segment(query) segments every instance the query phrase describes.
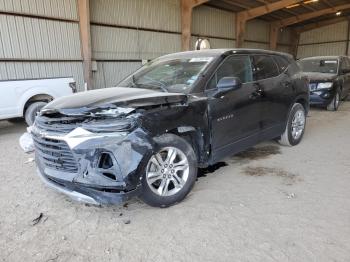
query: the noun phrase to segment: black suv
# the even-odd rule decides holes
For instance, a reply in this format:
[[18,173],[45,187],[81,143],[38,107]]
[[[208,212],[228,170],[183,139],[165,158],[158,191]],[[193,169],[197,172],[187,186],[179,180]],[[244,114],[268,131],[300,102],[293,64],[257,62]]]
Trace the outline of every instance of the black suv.
[[302,70],[309,79],[310,83],[309,85],[310,91],[310,104],[313,105],[326,107],[328,111],[337,111],[341,100],[344,100],[349,95],[350,87],[350,59],[345,56],[321,56],[319,57],[311,57],[303,59],[299,61]]
[[304,132],[306,117],[309,107],[309,92],[306,78],[302,76],[296,62],[287,54],[260,50],[235,49],[231,50],[213,50],[186,52],[167,55],[154,60],[143,67],[120,83],[118,87],[95,90],[57,99],[46,106],[37,117],[31,131],[35,147],[38,172],[42,179],[50,186],[78,200],[96,204],[118,203],[138,194],[149,205],[165,207],[180,201],[189,193],[196,180],[198,167],[205,167],[265,140],[276,139],[285,145],[296,145],[301,141]]

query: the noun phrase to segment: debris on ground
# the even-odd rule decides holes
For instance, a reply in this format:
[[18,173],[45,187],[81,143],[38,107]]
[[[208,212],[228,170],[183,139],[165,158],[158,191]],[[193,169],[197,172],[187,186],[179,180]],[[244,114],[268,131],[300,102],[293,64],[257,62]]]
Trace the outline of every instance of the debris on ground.
[[23,163],[26,164],[34,162],[36,160],[33,158],[28,158],[28,160]]
[[34,226],[38,224],[42,219],[43,217],[43,213],[40,213],[38,217],[32,220],[32,226]]
[[123,213],[121,213],[120,212],[119,217],[123,216]]
[[128,208],[128,204],[129,205],[127,202],[123,204],[123,206],[124,208]]
[[123,220],[124,224],[130,224],[131,222],[131,220],[129,219],[125,219],[127,220]]
[[287,198],[289,199],[294,198],[296,197],[295,193],[290,193],[292,194],[287,194]]

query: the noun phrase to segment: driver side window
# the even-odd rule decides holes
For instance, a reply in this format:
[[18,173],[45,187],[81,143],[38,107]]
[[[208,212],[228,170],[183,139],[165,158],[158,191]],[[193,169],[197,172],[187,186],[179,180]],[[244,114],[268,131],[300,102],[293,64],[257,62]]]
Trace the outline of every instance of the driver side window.
[[227,57],[224,61],[219,67],[208,83],[206,88],[207,90],[211,89],[215,89],[219,80],[223,78],[224,77],[238,77],[241,81],[243,83],[252,82],[253,80],[251,62],[249,56],[248,56],[232,55],[234,56]]

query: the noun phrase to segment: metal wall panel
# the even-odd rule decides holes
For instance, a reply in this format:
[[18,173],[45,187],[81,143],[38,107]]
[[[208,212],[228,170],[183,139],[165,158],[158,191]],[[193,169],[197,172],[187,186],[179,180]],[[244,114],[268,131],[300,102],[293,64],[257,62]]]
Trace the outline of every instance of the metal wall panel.
[[278,43],[289,44],[291,43],[291,30],[288,28],[283,28],[278,35]]
[[269,23],[266,22],[262,20],[257,19],[253,19],[253,20],[248,21],[246,25],[246,30],[245,39],[248,40],[259,41],[263,41],[268,42],[269,40],[269,31],[270,33]]
[[19,13],[29,14],[52,17],[78,20],[77,8],[77,4],[76,0],[0,0],[0,11]]
[[117,0],[119,1],[111,0],[90,0],[91,8],[91,21],[96,22],[117,25],[129,26],[155,29],[179,32],[181,32],[181,26],[180,1],[176,0]]
[[278,45],[277,47],[277,51],[286,53],[290,53],[290,47],[288,46],[282,45]]
[[0,15],[0,39],[1,45],[0,58],[15,59],[81,59],[79,29],[79,25],[76,23],[71,23],[33,18],[8,15]]
[[235,38],[235,15],[234,13],[221,10],[204,6],[199,6],[193,10],[192,27],[192,33],[197,35],[206,36],[214,36],[231,38]]
[[0,80],[9,80],[24,79],[39,78],[62,77],[73,77],[77,83],[77,86],[80,91],[82,91],[84,86],[82,62],[0,62]]
[[139,35],[138,30],[119,28],[99,26],[91,26],[92,47],[93,59],[99,60],[116,59],[139,59],[139,46],[138,39]]
[[96,60],[140,59],[152,59],[165,54],[181,51],[181,38],[180,34],[172,34],[139,30],[121,28],[100,26],[94,26],[91,27],[93,58]]
[[269,49],[269,44],[262,43],[250,42],[245,41],[243,47],[245,48],[260,49]]
[[97,71],[93,73],[94,87],[95,89],[115,86],[122,80],[129,75],[134,72],[141,67],[141,62],[97,62]]
[[152,59],[168,53],[181,52],[181,35],[175,34],[170,34],[154,32],[143,31],[139,31],[139,37],[140,59]]
[[339,23],[323,27],[309,31],[305,32],[301,34],[300,43],[298,44],[315,43],[333,41],[346,40],[347,36],[348,24],[347,22],[343,22]]
[[298,50],[298,54],[297,57],[300,58],[308,57],[313,56],[337,55],[344,55],[346,51],[346,42],[339,42],[337,43],[329,43],[321,44],[305,45],[299,46]]

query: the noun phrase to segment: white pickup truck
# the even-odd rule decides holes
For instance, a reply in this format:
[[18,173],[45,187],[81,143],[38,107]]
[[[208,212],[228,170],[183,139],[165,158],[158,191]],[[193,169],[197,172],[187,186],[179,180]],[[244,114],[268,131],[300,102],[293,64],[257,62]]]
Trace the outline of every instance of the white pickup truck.
[[8,119],[9,120],[24,117],[26,122],[29,126],[33,124],[36,114],[49,102],[56,98],[72,94],[76,92],[76,84],[73,78],[50,78],[48,79],[36,79],[24,80],[4,81],[0,81],[0,120]]

